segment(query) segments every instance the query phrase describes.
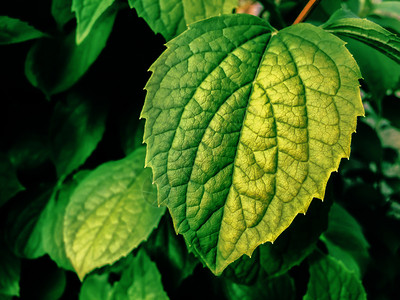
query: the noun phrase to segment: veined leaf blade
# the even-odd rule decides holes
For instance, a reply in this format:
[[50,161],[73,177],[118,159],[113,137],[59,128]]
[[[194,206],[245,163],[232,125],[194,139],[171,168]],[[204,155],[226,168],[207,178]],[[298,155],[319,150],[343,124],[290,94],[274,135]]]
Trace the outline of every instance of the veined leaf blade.
[[151,68],[153,74],[146,87],[148,92],[142,114],[146,121],[144,140],[147,144],[146,164],[152,167],[154,179],[158,186],[160,204],[168,205],[177,231],[183,234],[187,242],[214,273],[219,274],[231,263],[244,254],[250,255],[259,244],[273,242],[291,223],[298,213],[305,213],[313,197],[323,198],[326,185],[331,172],[337,170],[341,158],[349,157],[351,135],[355,130],[357,117],[364,114],[359,91],[360,72],[354,60],[340,39],[310,24],[301,24],[276,32],[264,20],[248,15],[234,15],[213,18],[192,24],[187,31],[167,44],[168,48]]

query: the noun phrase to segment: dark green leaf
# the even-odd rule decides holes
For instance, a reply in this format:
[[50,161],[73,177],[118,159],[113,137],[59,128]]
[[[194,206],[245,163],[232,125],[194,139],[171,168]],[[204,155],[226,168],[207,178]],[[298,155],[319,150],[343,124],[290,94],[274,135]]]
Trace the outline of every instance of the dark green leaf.
[[5,44],[9,44],[23,42],[29,40],[45,37],[46,35],[40,31],[27,24],[27,23],[17,19],[12,18],[5,16],[0,16],[0,45]]
[[97,58],[106,44],[108,37],[111,32],[116,14],[116,10],[112,7],[103,14],[100,19],[94,26],[85,40],[80,45],[76,45],[75,40],[75,33],[73,32],[64,38],[42,39],[32,47],[27,56],[25,66],[25,73],[32,85],[40,89],[47,95],[52,95],[66,90],[72,86],[82,77]]
[[366,300],[366,294],[360,280],[356,276],[354,272],[350,272],[343,264],[332,257],[321,254],[316,251],[310,259],[310,279],[308,285],[307,292],[303,299],[306,300],[345,300]]
[[380,51],[400,64],[400,38],[394,34],[375,23],[366,19],[352,18],[343,18],[329,21],[322,27],[326,30],[337,35],[350,37],[360,41]]
[[53,17],[57,23],[57,24],[61,30],[62,29],[64,25],[73,19],[74,19],[74,15],[71,9],[72,4],[72,0],[52,0],[51,12]]
[[64,101],[60,101],[56,104],[52,118],[50,128],[50,133],[53,161],[56,167],[57,173],[59,178],[66,176],[83,164],[90,155],[96,148],[102,137],[105,129],[106,113],[106,109],[98,99],[92,99],[88,94],[84,95],[74,92],[70,92]]
[[0,152],[0,207],[4,205],[7,201],[20,191],[24,189],[24,188],[20,183],[17,177],[16,170],[10,161],[8,156]]
[[228,300],[249,300],[268,299],[291,300],[295,299],[295,288],[293,279],[287,274],[273,278],[265,278],[261,277],[255,284],[251,285],[242,285],[226,280],[224,284],[224,288],[226,296]]
[[334,203],[329,215],[329,223],[327,231],[323,234],[322,239],[327,247],[330,255],[343,262],[344,264],[349,270],[354,271],[358,278],[361,278],[366,269],[369,259],[369,255],[368,251],[369,245],[363,234],[361,226],[358,223],[346,210],[339,205]]
[[20,292],[19,279],[20,281],[20,259],[15,256],[8,248],[4,243],[2,237],[0,239],[0,300],[2,295],[15,296],[19,296]]
[[112,287],[108,281],[109,273],[105,273],[100,275],[96,274],[92,274],[85,279],[80,290],[79,296],[79,300],[112,300]]

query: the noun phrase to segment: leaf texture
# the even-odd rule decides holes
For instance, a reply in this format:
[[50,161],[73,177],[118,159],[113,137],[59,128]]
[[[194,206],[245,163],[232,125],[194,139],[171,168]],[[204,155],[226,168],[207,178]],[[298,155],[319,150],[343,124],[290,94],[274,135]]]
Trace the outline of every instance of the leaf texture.
[[334,20],[324,25],[324,29],[332,33],[350,37],[360,41],[380,51],[400,64],[400,38],[396,35],[387,30],[375,23],[366,19],[350,18],[343,18]]
[[153,74],[146,87],[148,91],[142,115],[146,120],[144,140],[147,144],[146,164],[152,167],[154,179],[158,186],[160,204],[167,205],[173,218],[176,230],[184,235],[188,244],[215,274],[219,274],[231,263],[244,254],[250,255],[258,245],[275,240],[291,223],[298,213],[305,213],[313,197],[323,199],[326,185],[331,172],[337,170],[341,158],[349,157],[351,135],[355,130],[357,117],[364,114],[360,96],[358,80],[360,74],[356,63],[340,39],[310,24],[298,24],[276,33],[264,20],[248,15],[232,15],[213,18],[191,25],[189,30],[167,44],[168,48],[151,68]]
[[157,225],[164,212],[164,209],[153,206],[146,201],[143,189],[145,182],[152,179],[150,169],[143,169],[145,152],[142,147],[124,159],[118,161],[106,163],[100,166],[91,173],[77,186],[66,209],[64,220],[64,238],[66,253],[78,275],[81,279],[95,268],[110,264],[125,256],[142,242],[147,239],[151,232]]
[[0,45],[17,43],[39,38],[45,37],[47,35],[42,32],[29,25],[29,24],[18,19],[11,18],[6,16],[0,16]]
[[308,300],[320,299],[323,300],[340,300],[344,299],[351,300],[363,300],[367,299],[364,289],[361,282],[354,273],[347,270],[341,262],[330,256],[326,256],[318,253],[315,253],[310,261],[310,280],[309,280],[307,292],[303,299]]
[[222,14],[230,14],[238,4],[238,0],[128,0],[131,8],[135,8],[139,16],[144,18],[152,30],[156,33],[161,33],[167,41],[178,35],[185,30],[187,25],[197,21]]

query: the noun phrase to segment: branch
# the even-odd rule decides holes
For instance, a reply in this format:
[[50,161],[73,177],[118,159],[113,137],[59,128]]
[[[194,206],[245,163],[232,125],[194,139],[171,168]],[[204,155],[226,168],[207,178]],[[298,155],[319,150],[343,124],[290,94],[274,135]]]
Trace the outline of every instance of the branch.
[[294,22],[293,25],[296,24],[303,22],[312,10],[320,1],[321,0],[309,0],[309,1],[298,16]]

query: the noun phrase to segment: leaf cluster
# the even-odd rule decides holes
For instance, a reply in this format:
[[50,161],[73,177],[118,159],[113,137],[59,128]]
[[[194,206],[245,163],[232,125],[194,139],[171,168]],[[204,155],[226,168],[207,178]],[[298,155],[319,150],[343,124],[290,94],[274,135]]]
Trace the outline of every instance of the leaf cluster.
[[303,24],[291,25],[308,1],[304,0],[244,0],[47,0],[43,1],[4,1],[0,6],[1,117],[0,172],[0,299],[305,299],[395,299],[400,278],[400,85],[400,1],[341,0],[320,1]]

